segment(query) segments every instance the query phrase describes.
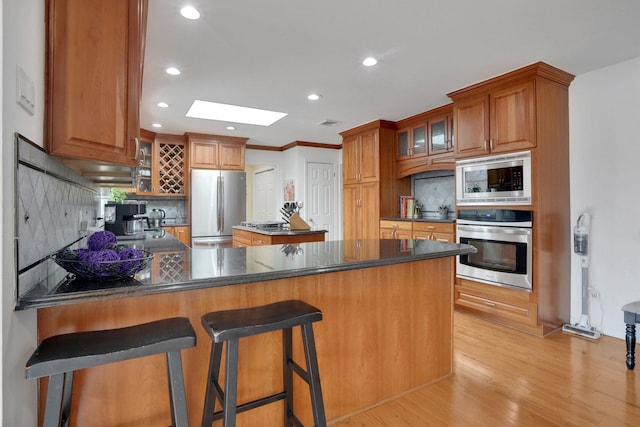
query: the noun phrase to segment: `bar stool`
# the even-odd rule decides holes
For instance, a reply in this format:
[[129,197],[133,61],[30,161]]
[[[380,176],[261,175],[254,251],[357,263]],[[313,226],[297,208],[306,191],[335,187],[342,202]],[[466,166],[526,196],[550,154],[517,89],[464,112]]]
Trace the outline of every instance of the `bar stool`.
[[187,409],[180,350],[196,346],[196,334],[187,318],[176,317],[128,327],[107,330],[80,332],[58,335],[44,339],[32,354],[25,367],[27,379],[49,376],[43,427],[69,425],[71,398],[74,371],[120,361],[163,353],[166,353],[172,422],[174,427],[188,427]]
[[[236,414],[280,400],[285,400],[285,426],[302,425],[293,412],[293,376],[294,372],[309,385],[314,421],[317,427],[326,427],[326,420],[320,382],[312,323],[322,319],[322,311],[302,301],[296,300],[289,300],[252,308],[212,312],[202,316],[202,324],[212,338],[211,354],[202,421],[202,427],[211,427],[214,420],[223,419],[223,427],[236,427]],[[239,405],[237,403],[238,346],[240,338],[277,330],[283,330],[283,379],[284,391]],[[306,371],[292,359],[292,328],[296,326],[301,326],[306,364]],[[219,377],[223,345],[226,341],[226,363],[225,388],[221,388]],[[222,411],[215,412],[216,400],[222,404]]]

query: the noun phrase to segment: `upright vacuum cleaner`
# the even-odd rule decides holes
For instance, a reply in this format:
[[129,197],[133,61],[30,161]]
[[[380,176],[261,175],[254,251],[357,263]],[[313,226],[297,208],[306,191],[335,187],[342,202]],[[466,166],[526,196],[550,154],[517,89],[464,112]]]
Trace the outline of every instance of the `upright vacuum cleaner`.
[[582,307],[581,316],[579,322],[575,324],[567,324],[563,325],[562,331],[574,334],[595,340],[600,338],[600,332],[590,325],[589,314],[589,287],[588,282],[589,260],[589,235],[591,218],[589,213],[585,212],[578,217],[576,226],[574,228],[574,252],[580,257],[582,272]]

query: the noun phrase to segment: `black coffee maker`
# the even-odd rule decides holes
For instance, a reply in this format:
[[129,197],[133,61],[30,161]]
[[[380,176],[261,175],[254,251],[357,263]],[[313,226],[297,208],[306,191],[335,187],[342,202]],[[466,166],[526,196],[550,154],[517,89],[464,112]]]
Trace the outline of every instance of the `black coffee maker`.
[[109,203],[105,204],[105,211],[104,215],[105,221],[105,230],[113,232],[117,236],[134,236],[140,234],[144,231],[144,224],[148,224],[148,219],[146,215],[146,203],[130,202],[132,203]]

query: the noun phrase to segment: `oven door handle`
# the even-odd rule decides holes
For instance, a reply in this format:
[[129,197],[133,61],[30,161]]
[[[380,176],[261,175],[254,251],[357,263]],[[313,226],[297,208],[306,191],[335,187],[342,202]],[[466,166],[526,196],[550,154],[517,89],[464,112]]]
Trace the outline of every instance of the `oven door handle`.
[[472,235],[475,233],[490,233],[500,235],[527,235],[527,236],[532,234],[532,228],[506,227],[480,226],[473,226],[457,224],[457,233],[459,236],[461,231],[471,233]]

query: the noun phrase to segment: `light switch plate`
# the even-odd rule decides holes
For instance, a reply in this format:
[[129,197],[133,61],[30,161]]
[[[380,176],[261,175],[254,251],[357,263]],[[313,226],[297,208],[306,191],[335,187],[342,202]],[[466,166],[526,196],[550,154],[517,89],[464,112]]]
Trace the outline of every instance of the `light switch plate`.
[[17,103],[25,109],[30,115],[34,115],[35,103],[35,94],[33,81],[29,77],[20,66],[17,66],[17,80],[16,84],[17,90]]

